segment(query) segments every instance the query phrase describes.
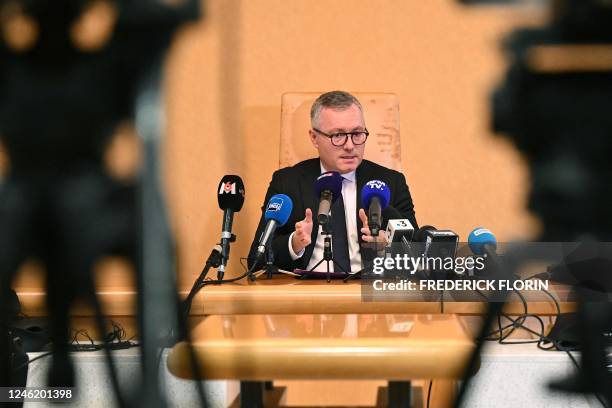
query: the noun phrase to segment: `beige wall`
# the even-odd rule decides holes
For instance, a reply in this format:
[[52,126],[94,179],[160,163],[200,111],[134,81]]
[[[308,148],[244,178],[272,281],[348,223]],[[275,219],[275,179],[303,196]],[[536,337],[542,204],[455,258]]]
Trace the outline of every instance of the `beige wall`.
[[236,215],[234,226],[239,241],[232,247],[231,272],[238,273],[238,257],[247,255],[271,173],[278,168],[280,94],[289,91],[319,91],[332,90],[392,92],[399,95],[403,168],[414,198],[418,223],[453,229],[463,238],[476,226],[488,226],[501,240],[532,235],[538,226],[525,210],[527,172],[521,159],[509,142],[489,135],[489,93],[506,66],[498,47],[498,40],[519,22],[537,22],[538,16],[531,10],[510,12],[498,7],[465,8],[449,0],[206,0],[204,21],[181,31],[170,54],[166,74],[167,118],[166,175],[173,222],[178,236],[181,286],[188,286],[199,272],[214,243],[220,238],[221,213],[216,204],[215,189],[222,175],[230,173],[240,174],[245,181],[247,197],[243,210]]

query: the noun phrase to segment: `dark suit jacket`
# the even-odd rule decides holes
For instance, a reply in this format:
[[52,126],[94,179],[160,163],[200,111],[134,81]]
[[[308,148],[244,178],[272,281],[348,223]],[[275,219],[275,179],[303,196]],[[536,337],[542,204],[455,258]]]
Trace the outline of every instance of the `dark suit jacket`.
[[[262,209],[262,215],[249,254],[249,267],[251,267],[256,252],[259,239],[265,227],[266,222],[264,216],[266,206],[270,198],[276,194],[286,194],[293,200],[293,210],[287,223],[282,227],[277,229],[272,244],[276,265],[284,270],[305,269],[313,253],[319,227],[316,217],[318,202],[314,187],[316,179],[321,173],[320,162],[318,158],[303,161],[293,166],[278,170],[274,173],[265,197]],[[385,182],[391,191],[390,205],[399,211],[403,218],[410,220],[414,227],[418,228],[411,196],[403,174],[364,159],[356,171],[357,191],[357,209],[361,208],[361,190],[366,183],[371,180],[380,180]],[[313,211],[313,227],[311,244],[305,248],[303,256],[295,261],[292,260],[288,249],[288,242],[290,234],[295,230],[295,224],[304,219],[306,207]],[[356,212],[358,232],[361,228],[362,224]],[[358,234],[361,244],[361,233]]]

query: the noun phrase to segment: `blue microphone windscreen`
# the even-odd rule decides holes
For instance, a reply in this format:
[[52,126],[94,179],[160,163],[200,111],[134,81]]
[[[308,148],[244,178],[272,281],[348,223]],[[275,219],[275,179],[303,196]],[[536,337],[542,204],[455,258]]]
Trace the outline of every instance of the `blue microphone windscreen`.
[[291,214],[293,205],[292,201],[287,195],[283,194],[276,194],[270,198],[266,208],[265,214],[264,216],[266,220],[274,220],[278,222],[279,226],[283,226],[288,220]]
[[479,227],[471,232],[468,237],[468,243],[473,253],[477,255],[483,255],[484,251],[484,245],[488,244],[496,247],[497,242],[495,237],[493,233],[489,230],[485,228]]
[[369,208],[371,201],[373,197],[379,197],[381,205],[381,209],[385,209],[388,205],[390,201],[390,197],[391,193],[389,188],[383,181],[377,180],[371,180],[364,185],[361,192],[361,197],[362,207],[365,209]]
[[332,193],[332,201],[335,201],[340,196],[342,189],[342,185],[343,179],[341,175],[337,172],[333,171],[329,171],[321,174],[317,179],[314,186],[316,195],[319,198],[324,190],[330,190]]

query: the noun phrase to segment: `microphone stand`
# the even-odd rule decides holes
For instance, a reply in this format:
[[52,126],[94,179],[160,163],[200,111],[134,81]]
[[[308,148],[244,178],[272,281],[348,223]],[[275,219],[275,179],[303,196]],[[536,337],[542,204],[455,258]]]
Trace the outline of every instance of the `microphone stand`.
[[[343,280],[345,283],[352,279],[362,278],[361,277],[362,273],[367,270],[373,266],[373,263],[369,265],[364,267],[360,270],[356,272],[352,273],[347,273],[347,275]],[[378,245],[381,243],[379,242],[374,241],[375,248],[378,256],[378,250],[379,252]],[[384,251],[385,249],[385,256],[387,255],[388,247],[385,246]]]
[[274,254],[270,244],[266,250],[266,261],[265,272],[266,270],[267,279],[271,279],[273,276],[273,274],[278,273],[279,268],[274,264]]
[[334,262],[333,263],[335,270],[343,272],[348,276],[351,276],[333,257],[331,237],[332,232],[330,229],[331,219],[330,221],[322,225],[322,235],[324,235],[324,243],[323,250],[324,248],[323,258],[306,273],[299,279],[305,279],[308,277],[308,273],[313,272],[322,262],[326,262],[326,278],[329,283],[331,280],[330,262]]
[[[415,254],[410,241],[405,236],[401,236],[401,240],[397,241],[388,242],[384,248],[384,254],[386,259],[389,255],[393,256],[392,245],[395,244],[401,244],[402,248],[402,253],[406,254],[410,257],[416,257],[417,255]],[[348,274],[350,275],[344,278],[344,283],[352,279],[360,278],[363,272],[367,270],[373,266],[373,262],[369,265],[365,266],[360,270],[354,273]],[[380,243],[375,241],[374,244],[378,256],[378,251],[380,250],[378,246]]]
[[227,263],[229,260],[230,244],[236,241],[236,235],[232,233],[223,232],[221,243],[221,249],[222,247],[221,255],[221,259],[219,263],[213,266],[217,269],[217,280],[222,281],[224,277],[224,274]]
[[187,316],[188,317],[191,307],[193,299],[202,286],[202,283],[206,277],[211,267],[217,268],[221,265],[222,255],[220,251],[215,247],[211,252],[207,260],[201,273],[195,281],[191,289],[189,294],[183,302],[183,314],[186,320]]
[[[271,279],[276,272],[277,274],[279,269],[274,263],[274,252],[269,242],[265,248],[263,255],[265,259],[265,264],[263,268],[266,274],[266,279]],[[252,267],[247,271],[246,275],[251,282],[255,282],[257,278],[254,273],[254,268],[256,268],[259,263],[259,256]]]
[[362,268],[362,269],[354,273],[349,273],[344,279],[343,277],[343,282],[345,282],[345,283],[352,279],[355,279],[360,278],[362,273],[366,268]]

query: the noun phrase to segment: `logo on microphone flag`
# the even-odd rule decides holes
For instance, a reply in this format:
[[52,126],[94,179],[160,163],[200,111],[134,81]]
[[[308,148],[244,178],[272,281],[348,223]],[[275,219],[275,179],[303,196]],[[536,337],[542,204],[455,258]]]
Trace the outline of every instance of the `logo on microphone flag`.
[[221,183],[219,194],[236,194],[236,185],[235,181],[234,183],[227,181],[229,182]]
[[367,181],[366,185],[371,188],[375,188],[381,190],[385,187],[386,187],[386,183],[382,182],[384,181],[376,180],[372,180],[368,182]]
[[280,211],[283,205],[283,200],[279,198],[275,198],[271,199],[268,205],[267,211],[273,211],[275,212]]

